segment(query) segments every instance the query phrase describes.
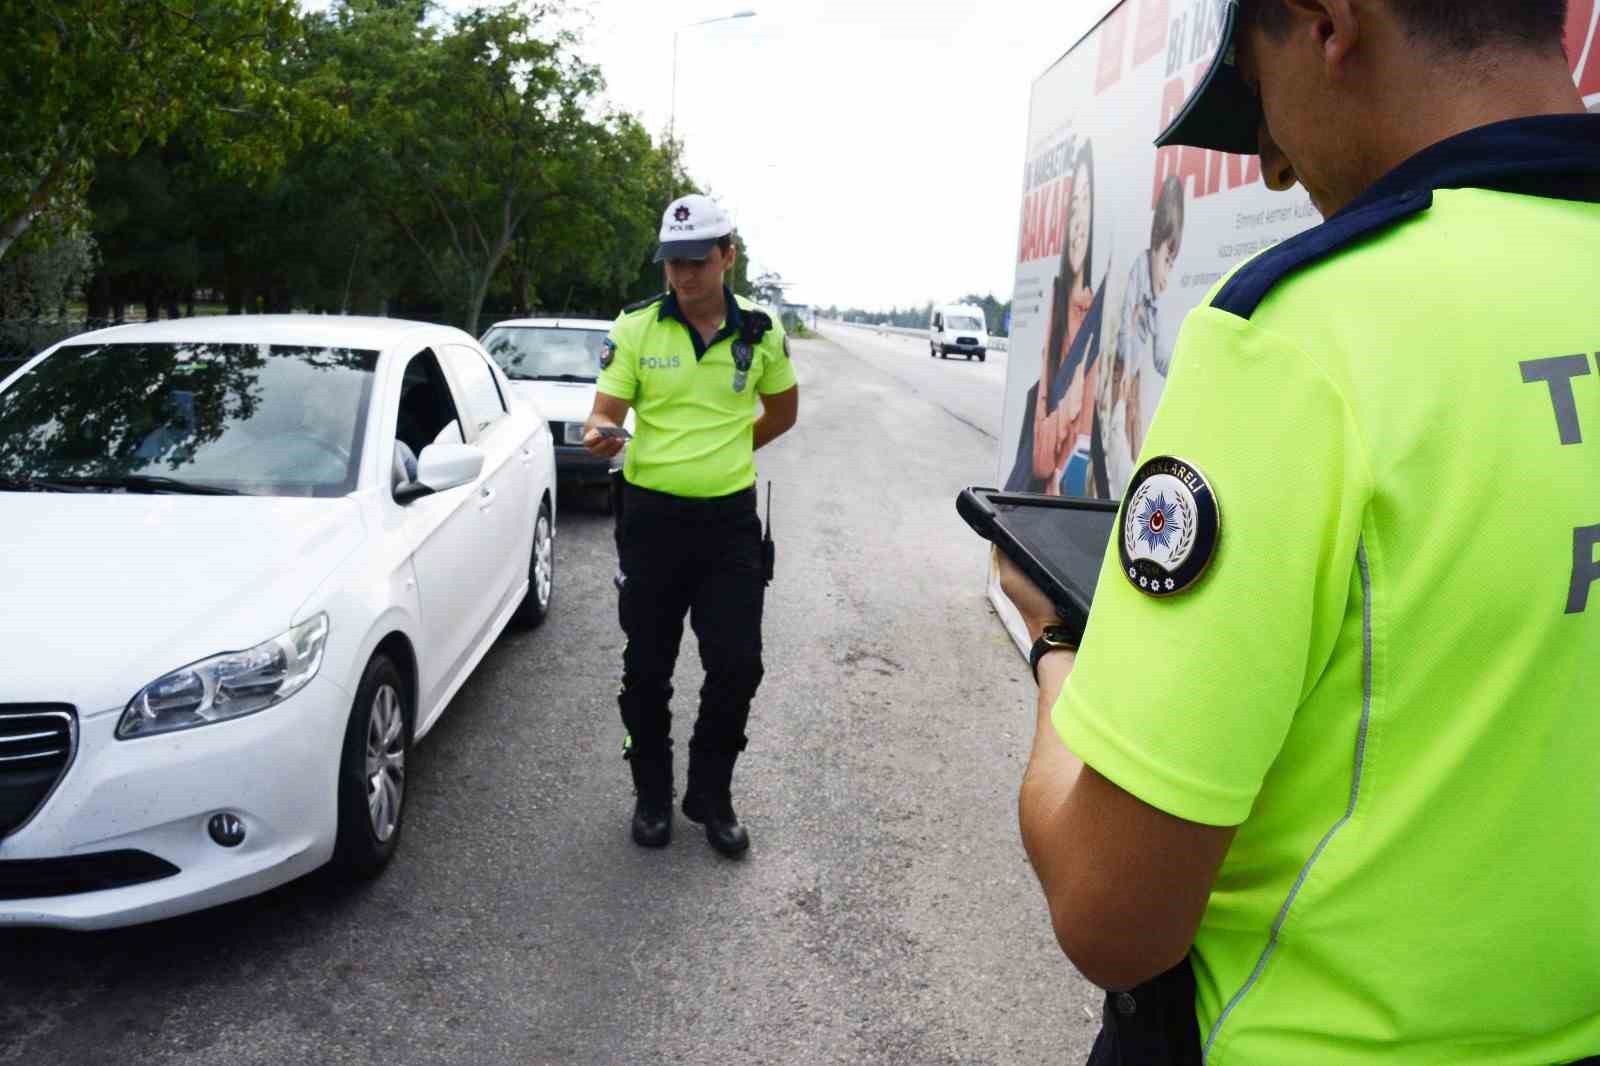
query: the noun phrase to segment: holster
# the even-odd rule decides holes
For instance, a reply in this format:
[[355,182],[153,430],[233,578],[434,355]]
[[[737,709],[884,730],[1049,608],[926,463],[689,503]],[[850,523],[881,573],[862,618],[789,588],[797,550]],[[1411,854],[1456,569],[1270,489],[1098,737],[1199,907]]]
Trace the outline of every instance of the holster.
[[1176,968],[1126,992],[1107,992],[1104,1005],[1102,1029],[1088,1059],[1088,1066],[1201,1066],[1202,1055],[1195,1001],[1195,977],[1188,957]]

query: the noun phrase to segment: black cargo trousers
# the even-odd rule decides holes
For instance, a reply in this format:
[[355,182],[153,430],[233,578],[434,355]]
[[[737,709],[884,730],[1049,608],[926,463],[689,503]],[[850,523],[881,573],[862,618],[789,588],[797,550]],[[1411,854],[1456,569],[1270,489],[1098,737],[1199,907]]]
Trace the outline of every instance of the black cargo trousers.
[[622,483],[617,498],[616,535],[619,557],[619,617],[626,638],[619,706],[634,755],[654,755],[670,750],[672,679],[686,614],[697,638],[705,675],[698,716],[690,742],[690,750],[735,755],[744,750],[750,706],[763,675],[761,630],[765,585],[756,492],[754,487],[729,496],[705,499],[679,497]]

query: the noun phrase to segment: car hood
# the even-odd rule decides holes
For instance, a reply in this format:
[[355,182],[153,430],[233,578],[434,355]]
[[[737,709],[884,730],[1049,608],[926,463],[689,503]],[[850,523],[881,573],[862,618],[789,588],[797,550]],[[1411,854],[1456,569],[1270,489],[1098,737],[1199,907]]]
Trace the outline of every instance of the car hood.
[[121,708],[140,688],[165,672],[217,653],[247,649],[288,629],[296,610],[364,539],[360,506],[355,500],[84,493],[0,493],[0,583],[6,607],[0,614],[0,702],[46,701],[74,703],[84,715]]
[[557,422],[584,422],[591,412],[596,390],[595,383],[588,383],[516,380],[511,383],[515,395],[532,403],[547,421]]

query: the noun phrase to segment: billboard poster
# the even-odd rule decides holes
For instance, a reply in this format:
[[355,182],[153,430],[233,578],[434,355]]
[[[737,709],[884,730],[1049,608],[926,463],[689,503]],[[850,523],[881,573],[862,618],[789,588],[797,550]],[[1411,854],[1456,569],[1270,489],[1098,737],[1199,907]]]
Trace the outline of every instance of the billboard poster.
[[[1117,499],[1122,495],[1165,387],[1182,319],[1228,271],[1255,254],[1322,221],[1303,189],[1276,194],[1263,185],[1260,159],[1185,147],[1154,148],[1153,140],[1180,110],[1217,51],[1228,0],[1121,0],[1088,35],[1034,82],[1022,183],[1008,366],[996,480],[1005,490]],[[1600,112],[1600,0],[1571,0],[1568,18],[1568,54],[1588,109]],[[1026,643],[1019,619],[991,574],[991,598],[1019,646]]]

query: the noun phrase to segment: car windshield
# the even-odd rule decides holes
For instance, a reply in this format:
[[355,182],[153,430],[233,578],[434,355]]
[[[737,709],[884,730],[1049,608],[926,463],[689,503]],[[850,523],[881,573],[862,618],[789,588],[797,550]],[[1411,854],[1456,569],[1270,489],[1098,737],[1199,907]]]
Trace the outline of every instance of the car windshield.
[[63,346],[0,393],[0,489],[170,491],[202,490],[268,496],[341,496],[355,489],[377,352],[352,349],[242,344],[164,343]]
[[963,315],[951,314],[946,317],[947,329],[959,330],[980,331],[984,328],[982,323],[974,317]]
[[483,347],[512,380],[596,380],[600,372],[600,357],[608,332],[596,329],[546,327],[494,327],[483,338]]

